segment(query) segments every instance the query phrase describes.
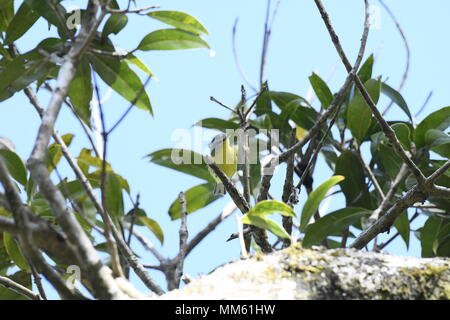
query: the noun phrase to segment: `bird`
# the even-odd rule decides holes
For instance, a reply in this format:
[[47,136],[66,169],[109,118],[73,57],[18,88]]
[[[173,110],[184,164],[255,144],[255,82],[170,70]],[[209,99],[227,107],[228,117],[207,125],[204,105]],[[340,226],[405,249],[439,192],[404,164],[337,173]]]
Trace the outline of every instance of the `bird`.
[[[232,145],[230,141],[229,136],[223,133],[219,133],[221,134],[216,135],[208,145],[210,149],[212,158],[215,163],[218,167],[225,175],[231,179],[237,171],[237,164],[238,160],[237,153],[237,145]],[[210,173],[214,178],[216,182],[214,189],[213,194],[218,196],[226,194],[226,191],[224,185],[211,169],[209,168]]]

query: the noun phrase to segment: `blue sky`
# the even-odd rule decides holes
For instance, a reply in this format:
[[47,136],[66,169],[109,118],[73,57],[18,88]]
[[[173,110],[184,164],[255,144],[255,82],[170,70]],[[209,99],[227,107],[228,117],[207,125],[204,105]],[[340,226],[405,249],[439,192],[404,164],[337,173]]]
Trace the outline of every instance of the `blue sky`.
[[[110,138],[108,159],[116,171],[127,179],[134,195],[139,192],[141,196],[141,205],[150,217],[158,221],[165,232],[164,254],[171,256],[177,253],[179,221],[172,222],[167,214],[168,208],[179,192],[202,182],[198,179],[150,163],[143,156],[160,149],[173,147],[177,143],[170,138],[175,129],[188,129],[199,120],[210,117],[228,118],[228,112],[209,101],[209,97],[213,96],[230,105],[236,104],[240,96],[240,85],[244,83],[234,63],[231,44],[233,22],[238,16],[237,47],[241,65],[253,84],[258,83],[263,25],[267,1],[255,0],[236,1],[169,0],[158,3],[162,9],[183,11],[199,19],[211,34],[205,38],[217,55],[212,58],[207,50],[145,52],[137,54],[159,78],[158,82],[152,81],[147,89],[154,109],[154,117],[136,107]],[[339,89],[345,78],[345,72],[318,12],[312,0],[283,0],[280,5],[273,29],[267,61],[266,74],[271,90],[292,92],[306,97],[309,86],[308,78],[314,70],[325,80],[337,65],[336,71],[329,84],[333,92]],[[448,57],[450,47],[448,39],[450,3],[444,0],[424,1],[403,1],[385,0],[405,31],[411,50],[410,73],[402,93],[414,115],[432,89],[433,95],[425,111],[418,117],[417,122],[431,112],[449,104],[448,76],[450,69]],[[380,14],[377,27],[371,29],[365,57],[372,53],[376,56],[374,75],[382,75],[392,87],[397,87],[403,73],[406,56],[401,38],[392,21],[377,1],[371,0],[376,12]],[[26,160],[30,154],[39,124],[37,115],[23,94],[17,94],[11,99],[1,103],[0,134],[13,140],[20,155]],[[236,229],[235,219],[231,217],[223,223],[196,248],[186,260],[186,273],[192,276],[209,272],[219,265],[239,257],[238,242],[224,242]],[[323,0],[348,55],[354,61],[359,45],[363,22],[363,1],[351,0]],[[157,28],[166,28],[163,24],[145,17],[131,16],[125,31],[112,39],[116,45],[125,49],[133,49],[144,36]],[[189,233],[193,236],[218,214],[230,198],[226,197],[188,217]],[[78,124],[67,110],[63,108],[56,127],[61,134],[76,133],[72,151],[75,155],[87,144]],[[45,22],[41,20],[17,44],[22,52],[32,48],[45,37],[54,34],[47,31]],[[114,92],[104,106],[108,124],[113,124],[129,104]],[[385,250],[395,254],[421,255],[419,245],[412,234],[410,251],[399,239]],[[319,165],[316,186],[330,177],[331,173],[324,165]],[[154,259],[137,244],[137,251],[144,263],[155,263]],[[394,106],[387,119],[407,119]],[[279,196],[282,180],[277,178],[272,187],[275,196]],[[44,106],[49,102],[49,95],[42,91],[38,97]],[[336,200],[330,205],[334,210],[343,206],[342,201]],[[68,5],[85,5],[85,1],[63,1]],[[382,98],[378,105],[383,108],[388,101]],[[151,272],[159,281],[163,279],[160,274]],[[149,235],[150,239],[158,246],[156,237]],[[141,5],[148,5],[148,1],[136,1]],[[302,202],[295,209],[298,214],[302,207]],[[143,288],[139,281],[134,281],[139,288]],[[102,93],[108,91],[102,86]]]

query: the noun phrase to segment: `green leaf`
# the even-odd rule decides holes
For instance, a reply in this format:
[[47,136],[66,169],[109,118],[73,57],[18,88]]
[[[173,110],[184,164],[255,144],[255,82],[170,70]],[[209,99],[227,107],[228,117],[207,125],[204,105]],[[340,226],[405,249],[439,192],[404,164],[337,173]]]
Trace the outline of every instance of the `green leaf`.
[[187,32],[182,30],[174,29],[164,29],[160,30],[157,30],[151,33],[144,37],[136,49],[145,51],[154,50],[178,50],[182,49],[203,48],[208,48],[209,50],[209,45],[202,39],[198,35]]
[[286,92],[282,92],[270,91],[269,94],[271,99],[280,109],[284,109],[285,106],[290,102],[297,99],[304,100],[303,98],[295,94],[290,93]]
[[314,91],[321,103],[323,108],[327,108],[331,103],[333,99],[333,95],[325,81],[320,78],[317,74],[313,73],[309,78],[309,80]]
[[394,131],[398,139],[402,145],[405,150],[409,150],[411,146],[411,133],[409,128],[406,124],[402,123],[396,123],[391,126],[391,127]]
[[[351,131],[354,137],[360,141],[362,141],[371,125],[372,116],[372,112],[371,110],[358,90],[350,102],[347,108],[347,126]],[[380,81],[374,79],[370,79],[365,83],[365,87],[370,96],[375,104],[378,102],[381,86]]]
[[217,118],[206,118],[195,123],[195,126],[197,126],[209,129],[214,129],[219,130],[225,133],[227,129],[237,129],[239,128],[239,124],[235,122],[227,120],[225,120]]
[[154,11],[147,14],[151,18],[161,21],[174,27],[178,29],[190,32],[198,35],[203,34],[208,34],[208,32],[204,26],[197,20],[193,17],[185,13],[176,11]]
[[16,92],[22,90],[33,82],[42,78],[45,77],[54,65],[46,60],[43,60],[41,55],[36,51],[31,52],[17,57],[5,65],[5,67],[0,72],[0,101],[6,100]]
[[3,233],[3,242],[6,249],[10,257],[18,267],[22,270],[26,271],[30,271],[27,263],[25,258],[22,253],[16,241],[13,236],[7,233]]
[[425,146],[426,142],[425,138],[426,132],[430,129],[434,129],[443,131],[447,129],[450,125],[450,106],[441,109],[432,113],[425,118],[417,127],[415,131],[414,138],[415,143],[417,148],[421,148],[421,147]]
[[[91,181],[91,185],[100,187],[101,178],[102,170],[100,169],[98,170],[93,172],[88,175],[87,178]],[[120,187],[124,190],[129,194],[130,194],[130,187],[127,180],[125,179],[120,175],[116,173],[111,169],[110,170],[106,169],[107,172],[110,172],[115,174],[120,183]]]
[[[83,148],[80,152],[80,153],[77,159],[77,163],[78,165],[85,175],[88,175],[90,166],[91,167],[95,167],[93,168],[101,169],[103,164],[103,162],[100,158],[92,156],[91,151],[91,150]],[[107,162],[105,167],[106,171],[112,171],[111,166]]]
[[[194,187],[190,189],[185,192],[187,214],[192,213],[206,206],[220,197],[213,194],[214,187],[212,183],[206,183]],[[169,214],[172,220],[180,219],[181,215],[181,209],[178,197],[171,205],[169,209]]]
[[34,24],[38,20],[39,16],[32,10],[26,2],[22,3],[14,17],[10,23],[6,31],[6,35],[5,44],[10,44],[12,43],[26,33]]
[[282,111],[280,115],[280,119],[278,124],[280,128],[282,128],[287,125],[287,120],[292,120],[297,125],[307,130],[311,129],[314,125],[317,119],[318,115],[317,111],[312,108],[308,106],[304,106],[302,99],[295,99],[297,100],[292,100],[287,104],[285,106],[281,107]]
[[[256,103],[255,110],[255,115],[258,116],[270,113],[272,110],[272,106],[270,94],[269,90],[267,88],[260,96]],[[264,85],[268,88],[268,86],[267,81]]]
[[358,77],[359,77],[362,83],[364,83],[372,77],[372,73],[373,69],[374,58],[373,54],[371,54],[364,63],[361,67],[358,73]]
[[410,112],[409,108],[406,102],[400,93],[385,83],[381,83],[381,92],[387,96],[405,112],[411,122],[413,122],[412,116]]
[[438,241],[439,243],[436,251],[436,255],[439,256],[446,257],[450,257],[450,221],[447,219],[445,222],[444,220],[438,235]]
[[394,225],[400,235],[404,241],[406,245],[407,248],[409,248],[410,232],[410,225],[407,212],[405,211],[395,220]]
[[248,224],[253,225],[262,229],[267,230],[271,232],[277,236],[281,238],[290,238],[289,234],[286,232],[284,228],[274,221],[263,216],[264,217],[252,215],[245,214],[247,215],[242,216],[240,221],[244,224]]
[[90,119],[91,115],[90,102],[92,99],[93,89],[91,77],[91,69],[89,64],[87,60],[83,58],[82,62],[80,64],[77,69],[75,76],[71,83],[69,87],[68,95],[77,113],[86,125],[90,126]]
[[304,232],[308,223],[310,219],[318,209],[321,202],[331,187],[345,179],[345,177],[338,175],[339,176],[334,176],[329,179],[323,183],[312,192],[310,194],[304,206],[301,214],[300,229],[301,232]]
[[124,207],[121,181],[117,174],[113,172],[106,172],[105,183],[105,188],[106,208],[109,214],[113,217],[118,218],[124,216]]
[[0,155],[3,159],[9,172],[14,179],[24,186],[26,186],[27,182],[27,171],[24,163],[20,157],[14,152],[8,149],[0,149]]
[[[24,0],[30,7],[33,11],[39,15],[44,17],[50,24],[54,25],[58,28],[58,32],[63,35],[67,36],[65,32],[66,28],[64,27],[63,23],[67,23],[65,19],[61,19],[58,17],[65,17],[66,13],[65,8],[58,3],[62,0],[56,1],[29,0]],[[52,1],[55,4],[51,4]],[[56,9],[58,12],[57,14]]]
[[136,102],[135,105],[144,110],[148,110],[153,116],[153,113],[148,95],[145,90],[142,90],[143,84],[135,72],[130,69],[126,61],[121,60],[109,57],[103,57],[90,55],[89,58],[95,70],[102,79],[102,80],[123,97],[130,102],[134,102],[141,91],[142,92]]
[[274,200],[265,200],[259,202],[246,213],[247,215],[252,216],[257,216],[262,217],[271,214],[275,213],[279,213],[287,217],[294,217],[296,216],[292,208],[288,205],[282,202]]
[[426,144],[430,146],[431,150],[446,158],[450,158],[450,136],[446,133],[442,131],[433,129],[431,129],[427,131],[425,136]]
[[6,30],[7,28],[14,16],[14,1],[12,0],[4,0],[0,1],[0,32]]
[[102,39],[104,39],[109,36],[108,35],[112,34],[116,34],[117,35],[126,25],[128,21],[128,18],[126,14],[111,14],[111,15],[106,22],[103,28],[102,35]]
[[397,176],[403,162],[401,158],[397,154],[393,148],[389,146],[384,143],[379,143],[377,147],[377,151],[380,158],[384,170],[393,180]]
[[345,180],[340,183],[341,188],[346,198],[346,207],[361,207],[369,209],[372,207],[368,188],[365,182],[365,172],[357,156],[352,151],[346,150],[337,159],[335,167],[335,175],[341,175],[345,177]]
[[422,229],[421,228],[420,236],[422,252],[421,254],[423,258],[427,258],[436,256],[436,251],[439,244],[438,237],[439,231],[442,224],[443,218],[432,216],[430,216],[425,223]]
[[132,64],[139,68],[140,70],[144,71],[147,75],[152,77],[155,80],[157,80],[157,78],[150,70],[141,59],[130,53],[130,54],[126,55],[128,56],[124,59],[128,64]]
[[156,221],[150,218],[146,217],[139,217],[139,220],[155,235],[162,245],[164,241],[164,236],[163,231],[159,225]]
[[351,225],[361,220],[362,217],[370,215],[371,211],[362,208],[348,207],[330,213],[322,217],[313,223],[308,225],[305,231],[305,235],[302,242],[302,245],[307,248],[315,245],[319,245],[321,241],[329,236],[341,235],[344,230]]
[[129,222],[130,224],[133,220],[134,219],[134,224],[140,226],[144,226],[140,219],[142,217],[147,217],[146,211],[141,208],[133,209],[135,208],[133,208],[127,212],[123,219],[123,220]]
[[209,172],[207,164],[203,161],[203,157],[202,155],[192,151],[184,149],[161,149],[163,150],[155,151],[147,156],[150,157],[150,161],[159,165],[194,176],[207,181],[214,182],[214,179]]
[[[62,156],[61,145],[55,142],[55,143],[51,144],[48,149],[47,160],[47,168],[49,172],[52,172],[54,169],[58,164]],[[61,137],[64,142],[66,146],[70,146],[74,136],[73,134],[66,134]]]

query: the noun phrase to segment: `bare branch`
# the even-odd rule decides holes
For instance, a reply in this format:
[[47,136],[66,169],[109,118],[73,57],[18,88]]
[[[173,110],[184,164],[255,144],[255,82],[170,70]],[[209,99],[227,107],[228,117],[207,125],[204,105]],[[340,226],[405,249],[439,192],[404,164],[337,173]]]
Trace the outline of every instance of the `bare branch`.
[[[241,251],[241,258],[244,259],[248,258],[248,255],[247,248],[244,236],[245,236],[244,232],[243,231],[243,225],[241,221],[239,216],[237,214],[235,215],[238,231],[238,235]],[[251,230],[250,227],[249,230]]]
[[[233,200],[236,205],[240,210],[244,214],[250,210],[250,207],[248,203],[241,193],[238,191],[231,181],[220,169],[213,161],[210,156],[204,156],[204,160],[224,185],[230,196]],[[269,243],[267,239],[267,235],[265,231],[254,226],[250,226],[253,236],[254,234],[255,241],[261,248],[266,253],[272,252],[272,248]]]
[[128,8],[124,10],[109,8],[111,7],[106,7],[106,11],[107,13],[116,14],[123,14],[132,13],[142,15],[148,14],[145,12],[151,10],[160,8],[160,6],[156,5],[152,5],[154,6],[149,6],[133,9]]
[[361,154],[360,150],[358,146],[356,146],[357,150],[356,154],[361,164],[364,168],[369,178],[372,182],[377,192],[382,200],[383,201],[384,201],[386,197],[381,187],[378,182],[378,181],[369,165],[365,162]]
[[237,53],[236,42],[236,35],[238,20],[238,18],[236,18],[233,26],[232,33],[232,45],[234,60],[240,74],[243,79],[248,86],[255,92],[257,92],[257,89],[250,82],[246,74],[243,70],[240,64],[239,58]]
[[267,0],[266,17],[265,19],[264,30],[262,48],[261,58],[260,69],[260,85],[261,87],[264,81],[264,75],[268,45],[270,37],[271,31],[269,26],[270,10],[271,4],[271,0]]
[[[287,162],[287,166],[285,180],[283,188],[282,201],[291,206],[293,205],[293,201],[296,197],[294,187],[294,166],[295,168],[294,159],[294,154],[288,158]],[[292,217],[288,217],[282,216],[282,223],[284,228],[289,235],[291,235],[292,231],[293,220]],[[295,141],[295,134],[296,130],[294,127],[291,132],[290,141],[290,145],[293,145]],[[283,247],[288,247],[291,243],[290,239],[283,239]]]
[[64,197],[51,181],[45,163],[49,139],[53,132],[55,123],[64,100],[67,95],[69,86],[75,75],[76,68],[91,39],[105,15],[105,11],[101,12],[98,19],[96,17],[99,7],[98,1],[89,1],[88,5],[80,31],[69,51],[63,58],[63,62],[58,74],[55,88],[42,121],[33,151],[28,161],[28,166],[33,178],[39,186],[42,193],[47,200],[56,219],[66,234],[76,253],[80,266],[93,286],[95,294],[98,298],[109,299],[120,298],[122,295],[108,268],[103,265],[94,247],[76,219],[67,209]]
[[388,192],[376,210],[374,210],[370,217],[368,222],[371,223],[379,219],[380,216],[383,215],[388,208],[391,200],[397,189],[400,184],[407,175],[409,172],[407,167],[404,163],[402,165]]
[[357,238],[349,247],[360,249],[367,245],[367,244],[379,234],[388,230],[392,225],[400,214],[410,206],[417,202],[422,202],[427,198],[420,190],[417,186],[412,188],[400,199],[382,216],[373,224],[367,229],[361,232]]
[[[395,235],[390,238],[390,239],[383,243],[375,246],[374,247],[373,251],[380,251],[383,249],[399,236],[401,234],[398,232],[396,232]],[[420,214],[416,211],[413,216],[409,219],[409,224],[411,224],[419,215]]]
[[[383,131],[393,146],[396,152],[408,166],[417,179],[420,186],[423,185],[425,178],[423,174],[420,170],[406,153],[396,136],[395,133],[383,117],[365,88],[359,77],[355,74],[353,78],[356,87],[357,87],[366,103],[368,104],[371,110],[381,127]],[[337,35],[335,32],[328,15],[323,5],[321,0],[314,0],[330,35],[330,37],[346,69],[350,73],[353,69],[344,52]],[[366,8],[368,4],[367,0],[365,0]]]
[[[402,92],[401,91],[407,79],[409,71],[410,63],[410,50],[408,42],[406,38],[406,36],[401,26],[396,18],[390,9],[384,2],[383,0],[378,0],[379,2],[384,8],[388,13],[391,18],[394,22],[399,32],[403,42],[405,48],[406,56],[406,64],[404,72],[400,83],[397,89],[398,92]],[[385,109],[381,115],[385,115],[389,110],[393,104],[395,102],[391,101],[387,107]]]
[[[22,204],[17,186],[10,178],[5,165],[2,159],[0,159],[0,180],[5,190],[6,198],[12,211],[20,244],[25,254],[33,263],[46,277],[54,286],[57,291],[61,294],[63,298],[70,299],[82,299],[84,298],[78,291],[71,289],[66,286],[65,281],[54,269],[50,267],[40,253],[34,246],[33,242],[31,241],[33,233],[29,223],[30,219],[35,219],[34,215],[27,207]],[[50,233],[45,237],[47,242],[50,238]]]
[[450,169],[450,160],[447,160],[442,166],[431,175],[427,178],[430,183],[434,183],[436,179],[440,177],[442,175],[448,170]]
[[42,300],[42,297],[38,294],[35,293],[24,286],[8,278],[9,277],[0,276],[0,285],[4,286],[5,288],[13,290],[15,292],[32,300]]
[[224,108],[234,113],[239,115],[239,113],[237,111],[230,107],[224,104],[212,96],[211,95],[210,100],[218,104]]
[[94,74],[94,89],[96,94],[100,112],[100,116],[102,128],[103,146],[102,162],[100,179],[101,201],[103,209],[100,213],[104,224],[104,236],[106,240],[107,249],[111,257],[111,264],[113,271],[114,277],[122,277],[124,276],[122,268],[120,262],[119,255],[116,244],[112,241],[111,234],[111,225],[109,221],[105,216],[110,214],[107,212],[106,203],[106,177],[107,173],[106,171],[108,143],[108,134],[106,131],[106,125],[98,85]]
[[[335,96],[330,106],[317,120],[309,131],[302,140],[299,141],[294,145],[279,155],[274,157],[265,167],[265,169],[272,168],[279,163],[285,162],[289,157],[302,149],[304,145],[305,145],[318,134],[327,120],[339,107],[342,103],[345,97],[345,95],[350,86],[354,72],[348,75],[344,84]],[[267,199],[267,195],[270,187],[270,182],[273,176],[272,174],[264,174],[262,178],[258,201]]]
[[[154,247],[153,243],[141,234],[141,233],[137,231],[139,230],[133,229],[133,234],[136,238],[143,246],[146,250],[150,251],[158,260],[161,263],[167,259]],[[126,228],[130,230],[130,224],[124,224]]]
[[235,187],[232,182],[220,169],[214,162],[210,156],[206,155],[204,158],[205,163],[209,166],[224,185],[226,190],[229,194],[232,199],[242,213],[244,214],[249,211],[250,207],[248,203],[241,193]]
[[114,131],[121,122],[125,119],[128,114],[133,108],[134,106],[140,98],[141,96],[145,91],[145,89],[152,77],[148,76],[143,85],[140,89],[136,95],[136,96],[132,101],[127,109],[115,123],[107,132],[108,135]]
[[226,205],[221,213],[215,218],[203,229],[194,237],[187,243],[186,250],[186,255],[188,255],[206,236],[215,229],[218,225],[232,214],[237,207],[233,200]]
[[180,205],[181,211],[181,223],[179,233],[179,239],[180,243],[179,252],[177,256],[172,260],[174,267],[173,275],[171,277],[167,277],[168,279],[168,286],[169,290],[179,288],[180,282],[181,277],[183,273],[184,262],[187,250],[187,241],[188,235],[187,222],[186,215],[187,217],[186,200],[185,193],[180,191],[179,198]]
[[414,117],[418,117],[426,107],[428,104],[433,94],[433,91],[430,91],[425,100],[423,104],[416,114],[415,113]]

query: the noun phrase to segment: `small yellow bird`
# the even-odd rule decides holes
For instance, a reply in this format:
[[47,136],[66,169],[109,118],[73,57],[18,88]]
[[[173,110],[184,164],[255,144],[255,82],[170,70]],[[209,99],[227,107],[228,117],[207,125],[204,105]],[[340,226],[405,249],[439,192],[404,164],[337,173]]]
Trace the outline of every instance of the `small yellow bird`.
[[[213,160],[218,167],[222,171],[231,179],[237,171],[237,164],[238,160],[237,153],[237,145],[231,145],[229,138],[226,134],[221,133],[214,137],[209,145],[211,152],[211,156]],[[209,171],[216,181],[216,184],[214,190],[214,195],[223,195],[226,193],[225,188],[223,184],[209,167]]]

